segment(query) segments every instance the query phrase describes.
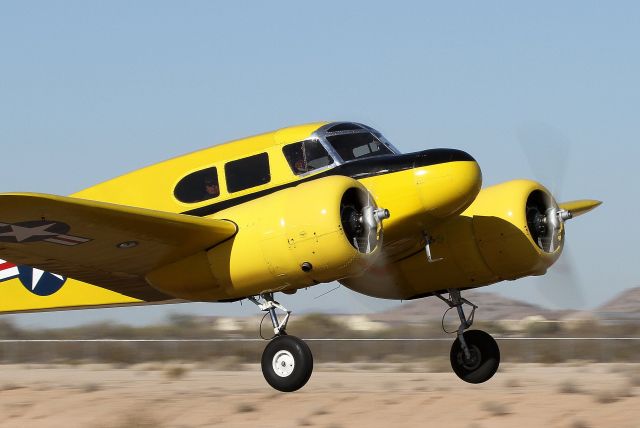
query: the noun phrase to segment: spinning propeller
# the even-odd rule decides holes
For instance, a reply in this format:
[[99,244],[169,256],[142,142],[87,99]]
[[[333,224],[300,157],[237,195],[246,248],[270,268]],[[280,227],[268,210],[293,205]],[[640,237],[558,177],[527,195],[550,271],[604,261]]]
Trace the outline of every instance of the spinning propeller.
[[[559,130],[544,124],[532,124],[518,129],[518,139],[534,174],[539,181],[547,186],[552,194],[533,194],[527,205],[527,223],[533,237],[539,247],[546,252],[555,252],[562,243],[564,235],[564,223],[599,206],[602,202],[594,200],[581,200],[559,203],[554,199],[560,195],[566,171],[570,149],[570,142]],[[539,291],[555,303],[575,304],[582,305],[584,301],[580,283],[572,266],[571,257],[565,252],[564,256],[558,261],[550,271],[550,278],[539,278]]]

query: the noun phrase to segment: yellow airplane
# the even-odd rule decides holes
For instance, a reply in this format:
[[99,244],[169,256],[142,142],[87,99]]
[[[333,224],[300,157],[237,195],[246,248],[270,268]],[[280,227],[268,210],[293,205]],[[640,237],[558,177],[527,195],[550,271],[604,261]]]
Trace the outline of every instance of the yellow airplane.
[[[321,283],[336,281],[355,291],[378,298],[407,300],[436,295],[459,313],[460,323],[450,356],[453,370],[462,380],[476,384],[490,379],[499,367],[500,353],[494,338],[481,330],[469,330],[477,307],[462,297],[459,291],[532,275],[542,275],[558,258],[563,250],[565,221],[597,207],[600,201],[584,200],[558,204],[545,186],[531,180],[516,180],[481,189],[481,170],[472,156],[457,149],[432,149],[403,155],[377,131],[365,125],[348,122],[324,122],[291,127],[215,146],[125,174],[67,197],[32,193],[5,193],[0,196],[0,313],[185,302],[224,302],[248,299],[270,315],[274,336],[262,355],[262,371],[269,385],[281,391],[294,391],[304,386],[312,374],[313,358],[308,346],[301,339],[285,334],[291,312],[273,299],[276,292],[290,293]],[[464,305],[471,306],[467,316]]]

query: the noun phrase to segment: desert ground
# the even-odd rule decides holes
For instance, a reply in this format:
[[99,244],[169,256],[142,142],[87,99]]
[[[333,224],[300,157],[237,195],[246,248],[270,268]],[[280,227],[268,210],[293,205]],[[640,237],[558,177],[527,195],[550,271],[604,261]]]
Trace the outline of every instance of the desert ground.
[[0,427],[210,427],[297,427],[301,426],[332,427],[532,427],[640,427],[640,364],[600,364],[575,362],[555,365],[525,364],[503,364],[499,373],[484,385],[467,385],[441,367],[386,363],[319,365],[307,386],[298,392],[286,394],[271,390],[264,381],[257,365],[228,368],[194,364],[163,363],[118,367],[111,365],[0,365]]

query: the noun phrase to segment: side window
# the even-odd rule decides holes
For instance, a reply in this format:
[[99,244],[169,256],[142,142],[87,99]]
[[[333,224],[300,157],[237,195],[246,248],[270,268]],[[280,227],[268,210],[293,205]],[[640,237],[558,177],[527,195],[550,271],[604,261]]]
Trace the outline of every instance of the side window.
[[267,152],[256,155],[229,162],[225,166],[225,172],[227,184],[227,188],[229,192],[235,192],[267,183],[271,181],[270,172],[269,161]]
[[333,159],[325,149],[318,141],[311,140],[301,142],[287,145],[283,147],[283,152],[293,172],[297,175],[305,173],[329,165],[333,163]]
[[216,167],[212,167],[192,173],[181,179],[174,190],[175,197],[180,201],[186,203],[195,203],[214,198],[220,195],[217,171]]

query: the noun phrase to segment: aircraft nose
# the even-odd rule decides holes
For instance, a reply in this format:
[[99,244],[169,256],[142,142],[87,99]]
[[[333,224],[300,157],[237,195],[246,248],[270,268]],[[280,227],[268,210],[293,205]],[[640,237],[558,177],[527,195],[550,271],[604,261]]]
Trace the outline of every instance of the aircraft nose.
[[471,204],[479,192],[482,184],[482,174],[479,166],[473,157],[464,151],[452,149],[435,149],[416,153],[414,164],[414,171],[415,183],[418,189],[418,193],[425,211],[431,216],[440,218],[459,214]]

